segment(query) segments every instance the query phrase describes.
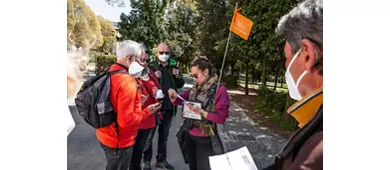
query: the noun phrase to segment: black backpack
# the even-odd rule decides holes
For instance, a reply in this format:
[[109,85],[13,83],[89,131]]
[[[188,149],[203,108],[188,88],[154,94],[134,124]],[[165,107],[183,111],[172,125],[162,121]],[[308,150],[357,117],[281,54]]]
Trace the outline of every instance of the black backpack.
[[129,74],[121,70],[117,70],[110,72],[107,70],[101,74],[91,78],[84,83],[79,91],[75,100],[75,103],[78,110],[80,116],[90,125],[96,129],[106,127],[110,125],[115,122],[117,127],[116,119],[117,115],[114,110],[114,109],[110,100],[110,76],[114,74]]

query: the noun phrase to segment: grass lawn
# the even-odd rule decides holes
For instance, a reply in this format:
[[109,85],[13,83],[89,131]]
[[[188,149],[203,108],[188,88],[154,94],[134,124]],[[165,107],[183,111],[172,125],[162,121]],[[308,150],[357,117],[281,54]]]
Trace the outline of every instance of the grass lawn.
[[[258,89],[261,87],[261,83],[257,84],[249,83],[248,84],[249,89],[257,90]],[[286,92],[288,91],[287,86],[286,84],[283,84],[283,88],[280,88],[280,84],[279,83],[276,89],[278,91],[282,91]],[[274,83],[268,82],[267,83],[267,88],[272,89],[274,88]],[[241,87],[245,88],[245,81],[241,80],[239,80],[239,83]]]

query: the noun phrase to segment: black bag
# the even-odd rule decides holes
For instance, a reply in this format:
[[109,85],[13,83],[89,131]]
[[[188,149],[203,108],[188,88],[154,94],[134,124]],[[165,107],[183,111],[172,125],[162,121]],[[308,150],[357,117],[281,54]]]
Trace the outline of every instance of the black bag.
[[113,108],[112,104],[110,100],[110,76],[114,74],[129,74],[121,70],[117,70],[110,72],[107,69],[104,73],[91,78],[84,83],[81,88],[77,94],[77,98],[75,99],[75,103],[78,110],[80,116],[90,125],[96,129],[106,127],[117,121],[116,120],[116,114]]

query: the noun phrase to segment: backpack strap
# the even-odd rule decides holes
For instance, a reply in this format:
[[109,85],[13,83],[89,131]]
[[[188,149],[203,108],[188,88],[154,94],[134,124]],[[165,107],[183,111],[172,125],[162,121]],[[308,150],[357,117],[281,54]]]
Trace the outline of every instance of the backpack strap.
[[109,76],[115,74],[128,74],[128,73],[122,70],[113,70],[115,71],[107,72],[109,75]]

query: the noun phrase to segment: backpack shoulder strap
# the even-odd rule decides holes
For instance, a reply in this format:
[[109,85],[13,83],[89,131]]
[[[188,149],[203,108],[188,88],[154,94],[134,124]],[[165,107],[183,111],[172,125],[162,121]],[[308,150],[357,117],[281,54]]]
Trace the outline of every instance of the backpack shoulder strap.
[[128,74],[128,73],[122,70],[115,70],[107,73],[110,75],[117,74]]

